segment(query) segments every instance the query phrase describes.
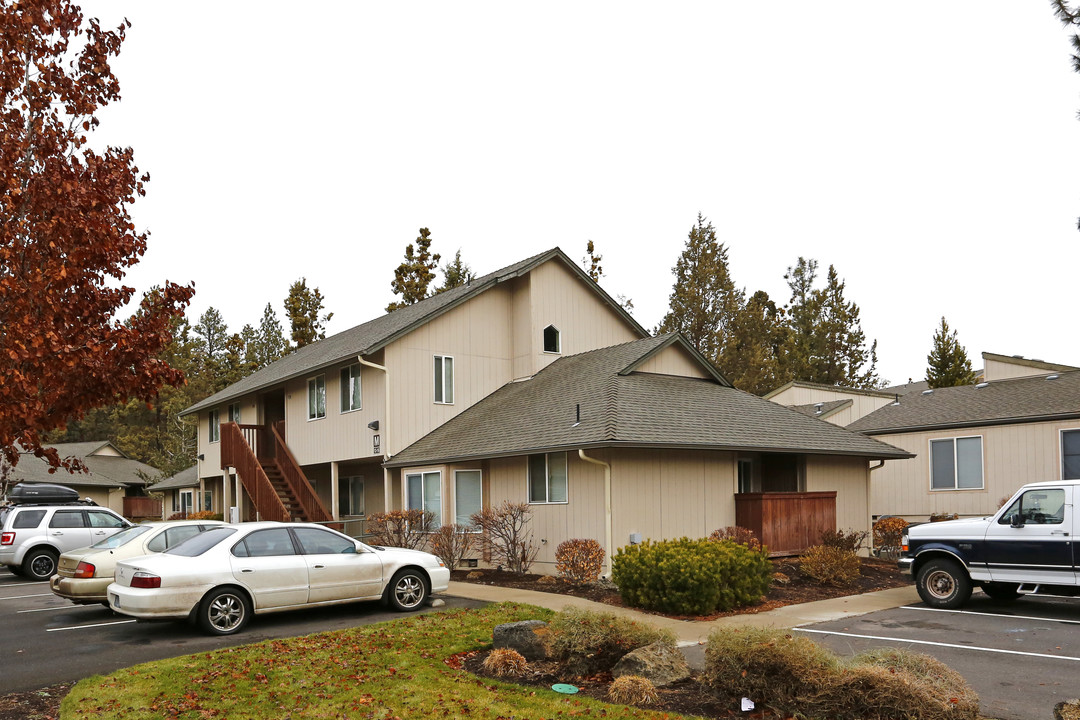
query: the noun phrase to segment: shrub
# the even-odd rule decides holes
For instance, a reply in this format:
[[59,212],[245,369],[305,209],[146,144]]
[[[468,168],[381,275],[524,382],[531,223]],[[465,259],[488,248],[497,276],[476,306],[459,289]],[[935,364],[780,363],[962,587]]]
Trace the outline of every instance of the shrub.
[[687,615],[703,615],[757,602],[768,589],[773,568],[765,552],[751,549],[730,540],[716,541],[683,539],[645,543],[621,547],[613,559],[612,575],[624,602],[629,606]]
[[367,530],[371,537],[371,544],[384,546],[417,549],[425,545],[434,521],[434,513],[415,509],[394,511],[371,513],[367,519]]
[[503,677],[509,676],[516,677],[523,675],[527,667],[527,661],[520,653],[510,648],[496,648],[483,661],[484,669],[496,676]]
[[657,642],[664,642],[674,646],[677,639],[673,632],[611,613],[593,611],[570,607],[558,613],[548,625],[548,646],[551,657],[559,661],[565,661],[575,656],[596,658],[598,667],[610,668],[620,659],[632,650]]
[[930,515],[929,520],[931,522],[937,522],[955,520],[959,518],[959,513],[939,513],[935,512]]
[[430,536],[431,552],[441,559],[448,569],[454,570],[470,551],[472,547],[475,535],[462,526],[454,524],[450,525],[443,525]]
[[531,511],[528,504],[505,501],[496,508],[486,508],[470,517],[473,525],[482,531],[482,542],[486,551],[491,555],[492,561],[514,573],[523,574],[528,572],[540,548],[532,541],[532,533],[527,529]]
[[813,720],[881,720],[901,717],[925,720],[974,720],[978,710],[978,698],[959,675],[933,658],[901,650],[880,650],[860,655],[845,663],[832,653],[805,637],[795,637],[782,630],[767,628],[746,628],[737,630],[717,630],[709,637],[703,682],[718,694],[754,699],[787,716],[792,715]]
[[223,517],[221,513],[215,513],[210,511],[185,512],[181,511],[170,515],[165,519],[169,521],[182,520],[222,520]]
[[752,550],[761,550],[761,544],[753,530],[747,528],[736,526],[728,526],[724,528],[715,530],[710,535],[708,539],[714,541],[731,540],[738,544],[746,546]]
[[850,586],[860,574],[860,559],[854,552],[831,546],[820,545],[811,547],[802,555],[800,565],[802,572],[811,578],[819,584],[840,587]]
[[882,517],[873,524],[873,540],[875,548],[882,554],[895,557],[899,554],[904,530],[908,527],[908,522],[902,518],[896,517]]
[[828,547],[833,547],[853,553],[857,553],[864,545],[869,535],[869,531],[860,531],[849,529],[848,531],[836,530],[822,532],[820,539],[820,545]]
[[588,539],[570,539],[559,544],[555,553],[557,571],[566,582],[576,584],[586,584],[595,582],[598,578],[602,569],[605,556],[605,551],[596,540]]
[[623,704],[652,704],[658,701],[659,696],[652,682],[643,677],[632,675],[626,675],[615,679],[609,688],[608,697],[612,702]]

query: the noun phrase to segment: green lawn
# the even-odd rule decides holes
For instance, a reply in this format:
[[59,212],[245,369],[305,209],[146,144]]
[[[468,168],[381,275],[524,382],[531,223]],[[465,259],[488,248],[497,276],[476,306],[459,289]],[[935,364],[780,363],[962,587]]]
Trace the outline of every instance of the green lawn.
[[412,615],[393,622],[221,650],[154,662],[83,680],[74,687],[61,706],[61,720],[81,719],[238,718],[402,718],[466,718],[484,720],[568,717],[644,718],[683,718],[488,680],[449,667],[443,660],[456,653],[489,647],[494,625],[526,619],[549,619],[552,611],[526,605],[500,604],[478,609]]

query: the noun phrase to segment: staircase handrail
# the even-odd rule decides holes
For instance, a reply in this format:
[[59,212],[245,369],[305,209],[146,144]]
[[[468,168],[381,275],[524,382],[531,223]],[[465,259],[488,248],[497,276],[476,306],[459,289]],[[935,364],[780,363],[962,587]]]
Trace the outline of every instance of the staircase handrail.
[[274,454],[279,468],[295,499],[299,502],[308,522],[321,522],[333,519],[319,497],[314,491],[298,463],[285,442],[281,430],[285,423],[279,422],[271,426],[271,432],[274,439]]
[[220,424],[220,452],[222,469],[233,467],[252,500],[255,507],[262,519],[284,522],[291,520],[288,512],[266,475],[254,452],[244,437],[243,430],[235,423],[229,422]]

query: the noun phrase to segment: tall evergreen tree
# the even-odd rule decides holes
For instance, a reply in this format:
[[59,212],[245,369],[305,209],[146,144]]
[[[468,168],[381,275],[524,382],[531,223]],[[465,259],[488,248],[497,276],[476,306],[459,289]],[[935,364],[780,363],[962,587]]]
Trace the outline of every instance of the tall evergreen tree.
[[458,248],[452,261],[448,261],[441,269],[443,274],[443,284],[435,290],[436,294],[470,283],[475,278],[475,274],[469,266],[461,258],[461,250]]
[[930,388],[940,388],[974,384],[977,378],[965,348],[959,344],[957,330],[951,332],[944,316],[942,316],[940,325],[934,333],[932,349],[927,358],[927,365],[926,379]]
[[735,286],[730,274],[726,247],[718,241],[714,227],[699,213],[696,223],[689,232],[686,245],[673,270],[675,281],[669,299],[669,310],[658,327],[658,332],[681,332],[709,361],[718,362],[731,331],[731,325],[743,303],[743,292]]
[[289,353],[289,342],[285,335],[281,324],[270,302],[265,306],[262,318],[257,329],[247,324],[241,334],[245,342],[245,361],[250,372],[263,368]]
[[601,264],[603,256],[596,253],[593,240],[587,240],[586,255],[582,260],[583,268],[593,281],[599,283],[600,279],[604,274]]
[[332,319],[333,313],[321,315],[323,308],[323,297],[318,287],[308,289],[306,278],[302,278],[292,284],[284,304],[286,315],[289,319],[291,330],[291,338],[297,349],[325,338],[325,324]]
[[435,276],[434,272],[442,255],[430,253],[431,234],[428,228],[421,228],[414,244],[408,244],[405,253],[405,259],[395,271],[395,277],[391,284],[393,294],[401,296],[401,300],[390,303],[385,309],[389,312],[413,304],[428,297],[428,289]]
[[718,364],[723,374],[737,388],[760,396],[783,384],[780,362],[780,355],[785,344],[788,330],[784,322],[784,311],[778,307],[765,291],[757,291],[749,298],[734,319],[729,338]]

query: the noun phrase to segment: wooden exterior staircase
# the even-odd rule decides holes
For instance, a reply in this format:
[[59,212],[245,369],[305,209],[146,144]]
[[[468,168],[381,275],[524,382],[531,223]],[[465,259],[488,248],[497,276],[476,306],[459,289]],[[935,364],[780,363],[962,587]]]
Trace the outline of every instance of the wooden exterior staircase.
[[235,423],[222,423],[220,430],[222,469],[234,467],[261,519],[279,521],[325,522],[333,519],[312,487],[284,441],[284,422],[273,425],[242,425]]

